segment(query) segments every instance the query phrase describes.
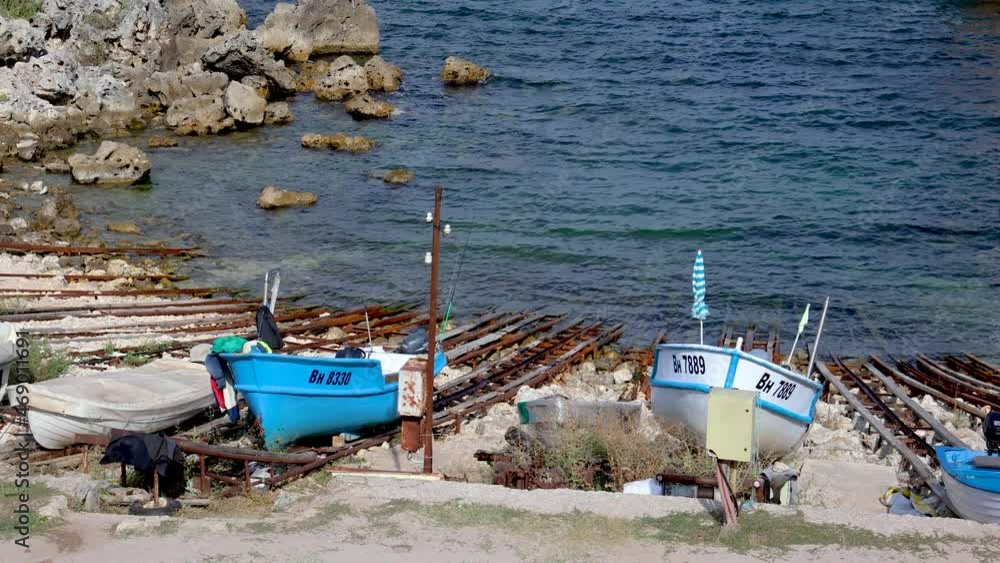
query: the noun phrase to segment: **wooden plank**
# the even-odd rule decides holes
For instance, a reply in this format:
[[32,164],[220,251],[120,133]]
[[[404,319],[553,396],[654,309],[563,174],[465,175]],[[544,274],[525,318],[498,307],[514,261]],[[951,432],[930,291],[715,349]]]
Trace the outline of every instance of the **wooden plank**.
[[868,362],[864,362],[864,367],[876,378],[894,395],[929,425],[938,436],[952,446],[969,449],[969,445],[963,441],[942,425],[938,419],[927,411],[915,401],[890,378],[879,371],[875,366]]
[[498,331],[489,334],[483,337],[456,347],[446,352],[446,356],[449,360],[463,355],[472,350],[477,349],[501,339],[505,336],[514,332],[524,326],[537,321],[545,316],[542,314],[535,314],[513,325],[509,325]]

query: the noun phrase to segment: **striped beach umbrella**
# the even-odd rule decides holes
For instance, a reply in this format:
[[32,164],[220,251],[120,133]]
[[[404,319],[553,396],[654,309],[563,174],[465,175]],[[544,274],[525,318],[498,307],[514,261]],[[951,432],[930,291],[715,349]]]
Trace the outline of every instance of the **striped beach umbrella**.
[[705,302],[706,288],[705,272],[703,256],[701,250],[698,250],[693,269],[692,282],[692,288],[694,297],[694,301],[692,307],[692,316],[696,319],[703,321],[709,316],[709,311]]

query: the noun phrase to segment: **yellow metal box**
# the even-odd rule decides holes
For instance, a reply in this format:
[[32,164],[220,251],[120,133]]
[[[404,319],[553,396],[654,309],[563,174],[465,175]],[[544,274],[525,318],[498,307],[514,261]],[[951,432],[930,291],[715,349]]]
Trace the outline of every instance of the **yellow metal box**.
[[708,399],[706,441],[707,448],[715,453],[720,460],[750,462],[755,454],[756,436],[756,403],[758,392],[723,388],[711,388]]

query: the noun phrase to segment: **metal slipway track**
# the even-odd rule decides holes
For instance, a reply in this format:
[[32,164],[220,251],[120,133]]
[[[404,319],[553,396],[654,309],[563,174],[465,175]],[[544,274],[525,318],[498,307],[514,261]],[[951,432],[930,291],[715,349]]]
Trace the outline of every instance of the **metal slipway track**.
[[824,398],[829,401],[832,389],[846,400],[851,409],[859,415],[859,430],[865,427],[872,428],[879,436],[875,449],[883,456],[890,448],[897,450],[903,458],[905,466],[939,498],[951,506],[943,485],[931,468],[938,466],[933,445],[942,444],[965,448],[969,447],[914,400],[888,375],[881,370],[871,361],[854,362],[850,365],[834,355],[831,363],[819,362],[815,366],[828,384]]

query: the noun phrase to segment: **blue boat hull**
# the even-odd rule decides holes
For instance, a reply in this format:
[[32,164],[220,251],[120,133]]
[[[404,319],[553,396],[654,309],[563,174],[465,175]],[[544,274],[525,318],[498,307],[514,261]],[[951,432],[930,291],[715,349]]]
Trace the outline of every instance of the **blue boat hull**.
[[[234,377],[236,390],[244,396],[263,430],[267,450],[281,450],[296,440],[312,436],[357,433],[365,429],[390,423],[399,418],[397,407],[398,382],[385,383],[380,360],[321,357],[302,357],[279,354],[250,353],[223,355]],[[439,354],[435,363],[435,375],[445,366],[444,356]]]

